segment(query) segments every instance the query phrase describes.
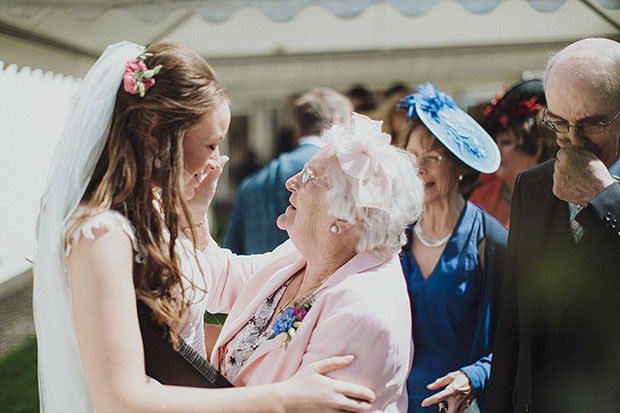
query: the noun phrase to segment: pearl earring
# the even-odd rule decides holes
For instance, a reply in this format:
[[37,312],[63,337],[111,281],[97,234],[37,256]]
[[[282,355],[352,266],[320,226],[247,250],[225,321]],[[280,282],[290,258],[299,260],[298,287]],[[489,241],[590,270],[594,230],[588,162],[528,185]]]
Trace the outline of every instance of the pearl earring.
[[332,224],[331,228],[330,226],[330,231],[334,234],[338,233],[339,228],[338,227],[336,224]]
[[157,157],[155,157],[153,163],[154,168],[159,169],[161,168],[161,160]]
[[463,176],[461,173],[458,178],[459,181],[462,181],[463,180]]

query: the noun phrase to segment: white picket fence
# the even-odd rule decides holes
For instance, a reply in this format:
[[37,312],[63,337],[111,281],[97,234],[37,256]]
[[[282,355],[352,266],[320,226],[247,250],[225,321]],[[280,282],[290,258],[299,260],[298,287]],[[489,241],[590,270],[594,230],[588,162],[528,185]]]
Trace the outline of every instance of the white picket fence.
[[56,74],[26,67],[19,69],[15,64],[4,67],[4,63],[0,60],[0,284],[20,274],[29,268],[34,257],[35,245],[35,224],[39,201],[47,180],[49,164],[59,135],[62,128],[71,97],[80,80],[60,74]]

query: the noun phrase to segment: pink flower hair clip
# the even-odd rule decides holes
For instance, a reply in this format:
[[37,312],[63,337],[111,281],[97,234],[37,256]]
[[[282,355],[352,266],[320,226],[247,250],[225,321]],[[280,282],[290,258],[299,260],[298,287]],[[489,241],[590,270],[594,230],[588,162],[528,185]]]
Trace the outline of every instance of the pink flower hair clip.
[[149,57],[154,55],[151,53],[142,53],[135,59],[130,60],[126,62],[126,71],[123,77],[123,85],[125,91],[133,95],[138,94],[142,97],[144,97],[147,90],[155,84],[154,76],[160,72],[162,65],[158,65],[151,69],[148,68],[145,61]]

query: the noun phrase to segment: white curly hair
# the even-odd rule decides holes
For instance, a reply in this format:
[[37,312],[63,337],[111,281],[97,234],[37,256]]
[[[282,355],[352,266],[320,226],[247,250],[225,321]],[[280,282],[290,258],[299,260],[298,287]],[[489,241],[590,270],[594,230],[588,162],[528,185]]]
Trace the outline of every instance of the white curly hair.
[[359,231],[361,235],[355,250],[359,253],[367,252],[386,257],[399,252],[407,241],[405,231],[408,226],[418,220],[423,208],[424,185],[418,174],[415,157],[410,153],[390,144],[390,135],[381,132],[381,122],[371,120],[365,116],[354,113],[350,130],[336,124],[324,133],[324,137],[337,159],[330,171],[330,186],[326,194],[326,200],[329,206],[328,212],[333,216],[351,223],[360,222]]

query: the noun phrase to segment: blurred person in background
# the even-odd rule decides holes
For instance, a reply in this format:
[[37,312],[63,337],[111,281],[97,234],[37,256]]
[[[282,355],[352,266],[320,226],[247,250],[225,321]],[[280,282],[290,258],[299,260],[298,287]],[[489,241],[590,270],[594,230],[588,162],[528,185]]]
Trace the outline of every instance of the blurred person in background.
[[403,127],[407,120],[406,112],[403,108],[397,107],[403,97],[408,94],[408,89],[404,86],[399,84],[391,87],[386,91],[384,99],[373,113],[372,118],[383,122],[382,127],[384,132],[390,135],[392,139],[392,144],[399,145],[402,139],[401,135]]
[[482,208],[488,213],[496,218],[508,228],[510,217],[510,204],[516,176],[521,171],[554,157],[557,150],[553,132],[542,123],[542,110],[546,103],[542,82],[539,78],[520,82],[510,88],[504,95],[494,99],[486,109],[482,125],[495,140],[501,153],[501,162],[499,168],[495,174],[487,175],[481,175],[479,182],[470,195],[469,200]]
[[501,283],[504,246],[506,242],[507,231],[500,223],[464,198],[463,193],[477,178],[478,172],[493,173],[500,164],[499,150],[493,140],[478,123],[455,105],[454,100],[428,83],[416,88],[412,94],[404,98],[401,104],[410,119],[404,131],[404,147],[416,156],[419,167],[419,175],[424,182],[424,207],[420,220],[408,229],[408,242],[401,253],[401,262],[408,286],[411,305],[415,351],[412,369],[408,379],[409,413],[435,413],[439,410],[454,413],[463,411],[476,412],[484,404],[485,386],[489,376],[492,357],[491,347],[496,315],[495,291]]
[[353,107],[353,111],[361,114],[368,115],[372,113],[376,109],[376,105],[375,98],[373,95],[373,93],[364,86],[360,84],[357,84],[352,87],[346,92],[346,96],[351,100]]
[[223,245],[238,254],[255,254],[270,251],[289,238],[285,232],[277,227],[276,220],[285,210],[288,205],[289,192],[284,185],[286,181],[301,170],[303,166],[325,143],[320,136],[325,129],[334,124],[342,124],[347,125],[351,118],[352,106],[348,98],[330,88],[316,88],[298,98],[294,103],[293,116],[295,133],[298,138],[298,145],[294,150],[282,154],[260,170],[243,181],[238,191],[237,200],[230,218]]
[[383,93],[383,98],[384,100],[395,94],[401,93],[405,93],[405,94],[411,90],[404,84],[399,82],[396,82],[387,88]]

